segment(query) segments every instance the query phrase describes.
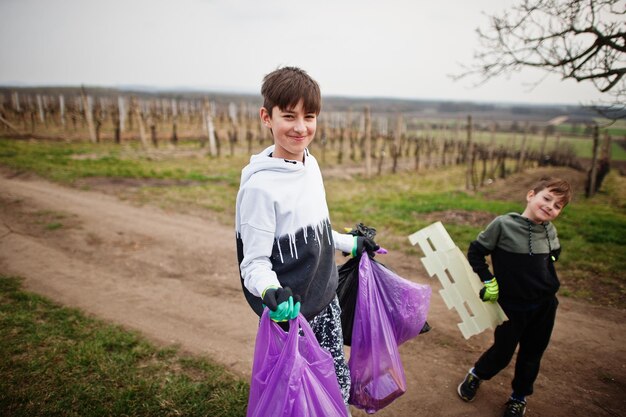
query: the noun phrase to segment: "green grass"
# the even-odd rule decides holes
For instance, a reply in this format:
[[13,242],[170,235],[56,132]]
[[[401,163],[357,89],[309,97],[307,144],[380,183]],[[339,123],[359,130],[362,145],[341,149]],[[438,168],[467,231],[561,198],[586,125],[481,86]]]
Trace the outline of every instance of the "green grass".
[[245,416],[249,384],[236,378],[223,368],[204,359],[180,355],[174,348],[157,348],[135,333],[86,317],[77,310],[61,307],[41,297],[21,290],[19,279],[0,275],[0,403],[0,415],[11,416],[181,416]]
[[46,225],[46,229],[49,230],[55,230],[59,229],[63,227],[63,224],[59,222],[55,222],[53,223],[49,223]]
[[141,151],[137,146],[106,144],[94,145],[87,143],[61,143],[46,141],[20,141],[0,139],[0,163],[14,170],[33,172],[59,182],[70,183],[80,178],[99,177],[170,180],[177,181],[190,181],[204,183],[216,181],[232,181],[238,179],[240,168],[233,167],[232,161],[229,157],[211,158],[202,154],[200,148],[182,145],[178,151],[188,151],[189,155],[185,157],[172,157],[173,152],[155,150],[151,152]]

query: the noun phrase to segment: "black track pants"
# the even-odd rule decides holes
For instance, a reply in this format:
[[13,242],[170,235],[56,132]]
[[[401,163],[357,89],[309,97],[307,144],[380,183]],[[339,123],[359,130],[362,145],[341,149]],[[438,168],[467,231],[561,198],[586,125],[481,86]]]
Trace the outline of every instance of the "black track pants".
[[558,302],[555,297],[550,300],[529,311],[511,311],[503,306],[509,320],[497,327],[494,333],[494,343],[478,360],[474,366],[474,372],[480,379],[489,380],[509,364],[518,345],[519,349],[516,361],[514,378],[512,382],[513,391],[517,394],[525,396],[533,393],[533,385],[538,375],[542,356],[549,342],[554,324]]

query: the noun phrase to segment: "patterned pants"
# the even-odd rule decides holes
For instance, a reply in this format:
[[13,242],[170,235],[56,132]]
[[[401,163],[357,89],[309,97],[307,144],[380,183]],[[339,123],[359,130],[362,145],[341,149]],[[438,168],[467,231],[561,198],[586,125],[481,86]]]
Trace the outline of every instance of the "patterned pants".
[[330,352],[333,358],[336,374],[345,404],[348,405],[348,401],[350,393],[350,387],[351,383],[349,370],[346,361],[345,357],[340,315],[341,311],[338,299],[336,295],[329,305],[309,322],[312,329],[321,347]]

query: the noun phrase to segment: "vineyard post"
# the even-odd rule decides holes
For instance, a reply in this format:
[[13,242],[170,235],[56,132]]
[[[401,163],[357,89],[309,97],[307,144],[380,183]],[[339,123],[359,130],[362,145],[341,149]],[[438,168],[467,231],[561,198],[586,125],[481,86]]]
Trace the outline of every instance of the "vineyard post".
[[337,163],[342,164],[343,159],[344,147],[344,143],[346,135],[349,130],[347,124],[347,120],[345,119],[345,115],[341,114],[343,119],[340,123],[339,132],[339,141],[338,146]]
[[392,154],[393,162],[392,169],[392,173],[397,173],[397,167],[398,159],[400,155],[400,143],[402,135],[402,131],[403,123],[402,114],[398,114],[396,120],[396,128],[394,132]]
[[351,108],[348,112],[348,116],[346,126],[346,136],[348,140],[349,150],[349,157],[351,161],[356,161],[355,138],[355,133],[352,128],[353,128],[352,121],[352,112]]
[[[245,138],[248,125],[248,120],[250,115],[249,110],[249,106],[247,102],[241,101],[239,105],[239,115],[238,122],[235,140],[235,145],[238,143],[243,141],[243,138]],[[233,149],[233,156],[235,152],[235,149]]]
[[120,130],[120,140],[121,138],[121,134],[126,128],[126,124],[128,112],[127,110],[126,101],[124,97],[120,95],[119,97],[118,95],[118,113],[119,121],[118,126]]
[[506,178],[506,160],[508,155],[507,152],[506,146],[503,145],[501,148],[501,161],[499,178],[504,179]]
[[366,178],[370,178],[372,166],[371,165],[371,151],[372,147],[371,140],[371,115],[369,106],[366,106],[364,111],[365,123],[365,134],[364,138],[365,142],[364,144],[365,156],[365,174]]
[[147,122],[149,127],[152,145],[156,148],[158,148],[157,124],[156,115],[157,110],[155,102],[152,102],[148,110]]
[[59,93],[59,117],[63,132],[67,131],[66,130],[66,125],[65,104],[65,100],[63,95]]
[[148,149],[148,142],[144,123],[143,118],[143,112],[141,104],[138,100],[133,97],[131,106],[133,109],[136,120],[139,127],[140,137],[141,142],[144,149]]
[[[70,118],[72,122],[72,129],[75,134],[78,128],[77,123],[78,119],[77,121],[78,116],[82,114],[82,102],[80,98],[75,96],[73,98],[73,104],[74,102],[70,116]],[[81,120],[83,119],[81,116]]]
[[29,96],[28,99],[28,111],[30,115],[31,131],[31,133],[34,133],[36,128],[37,123],[36,120],[36,115],[34,110],[33,108],[32,101]]
[[320,123],[320,139],[319,141],[321,145],[321,162],[324,164],[326,161],[326,153],[327,137],[327,133],[326,124],[323,120]]
[[438,163],[439,166],[446,166],[446,143],[447,125],[443,123],[440,126],[439,131],[440,133],[438,137],[439,154]]
[[600,152],[599,167],[597,171],[596,190],[600,188],[605,177],[609,173],[610,169],[611,161],[611,137],[608,131],[609,130],[605,130],[604,138]]
[[[124,125],[124,131],[128,132],[132,132],[133,128],[133,97],[131,96],[129,106],[128,104],[127,109],[125,104],[125,115],[124,120],[128,123]],[[123,101],[126,103],[126,100]]]
[[230,148],[230,156],[234,156],[235,152],[235,144],[237,143],[238,139],[238,131],[236,126],[234,126],[230,129],[227,129],[227,134],[229,142]]
[[606,159],[609,164],[610,164],[612,156],[611,149],[611,143],[612,139],[608,131],[609,130],[605,131],[605,136],[602,149],[601,156],[602,159]]
[[86,95],[84,85],[81,89],[81,95],[83,107],[83,110],[89,133],[91,142],[96,144],[97,140],[96,133],[94,123],[92,109],[92,100],[91,96]]
[[421,166],[421,158],[420,160],[421,149],[422,139],[421,139],[418,134],[414,139],[415,144],[414,155],[414,169],[416,172],[420,170]]
[[20,105],[19,94],[18,92],[13,92],[12,95],[12,100],[13,110],[18,113],[20,113],[22,109],[21,109]]
[[[246,136],[246,140],[248,143],[248,155],[252,154],[252,143],[254,140],[254,135],[252,134],[252,130],[249,130],[247,135]],[[260,118],[259,118],[257,122],[259,123],[259,126],[261,130],[261,134],[258,136],[261,138],[265,137],[265,136],[269,130],[269,128],[265,127],[262,122]]]
[[422,139],[422,154],[423,158],[422,162],[422,166],[426,169],[430,168],[430,131],[432,127],[430,122],[426,122],[426,129],[424,129],[424,136]]
[[41,123],[45,124],[46,120],[44,112],[42,97],[40,94],[37,94],[36,97],[38,112],[39,118],[41,122]]
[[178,142],[178,132],[177,134],[178,126],[178,119],[179,115],[178,106],[178,101],[172,97],[170,106],[171,108],[171,115],[172,133],[170,138],[170,142],[173,147],[177,146]]
[[474,163],[472,143],[472,119],[471,115],[468,115],[467,120],[467,131],[466,150],[464,159],[466,163],[466,189],[469,190],[472,188],[472,182]]
[[526,154],[527,139],[528,133],[528,121],[523,128],[522,137],[522,141],[519,153],[519,156],[516,169],[516,172],[520,172],[524,170],[524,166]]
[[[490,143],[488,153],[488,158],[490,162],[490,172],[492,173],[495,171],[496,159],[494,155],[496,147],[496,123],[492,122],[490,129]],[[488,177],[492,178],[493,174]]]
[[464,156],[466,162],[469,157],[470,157],[469,152],[470,145],[472,141],[472,119],[471,114],[467,116],[466,138],[466,152]]
[[539,154],[540,160],[540,164],[545,158],[545,151],[547,143],[548,133],[548,128],[544,127],[543,131],[543,135],[542,142],[540,149],[540,156]]
[[588,173],[586,197],[591,197],[595,194],[596,184],[597,166],[597,162],[599,143],[599,126],[596,124],[593,129],[593,146],[591,166]]
[[484,145],[480,147],[479,152],[480,157],[482,162],[482,167],[480,179],[480,184],[481,188],[484,184],[487,177],[487,163],[489,156],[488,150],[484,149]]
[[391,138],[387,133],[381,133],[380,136],[382,140],[380,149],[379,158],[378,162],[377,175],[381,175],[386,151],[385,150],[387,143]]
[[204,127],[209,143],[209,154],[212,156],[216,156],[217,150],[215,135],[215,130],[211,113],[211,107],[208,98],[205,97],[203,101],[202,114],[203,119],[204,123]]

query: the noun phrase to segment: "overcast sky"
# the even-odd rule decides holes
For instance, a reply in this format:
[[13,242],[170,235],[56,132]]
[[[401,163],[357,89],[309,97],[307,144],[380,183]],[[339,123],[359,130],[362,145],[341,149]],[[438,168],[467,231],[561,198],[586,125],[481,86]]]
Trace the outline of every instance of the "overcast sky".
[[302,67],[320,83],[323,95],[455,100],[460,101],[582,104],[601,97],[592,86],[550,76],[533,90],[528,86],[543,78],[544,73],[529,70],[508,78],[497,79],[475,89],[466,81],[454,82],[447,75],[460,70],[460,64],[469,62],[478,43],[475,29],[487,23],[484,13],[493,14],[512,4],[514,0],[390,0],[380,1],[358,0],[105,0],[0,0],[0,84],[51,85],[72,85],[186,87],[258,93],[263,76],[279,66],[290,65]]

